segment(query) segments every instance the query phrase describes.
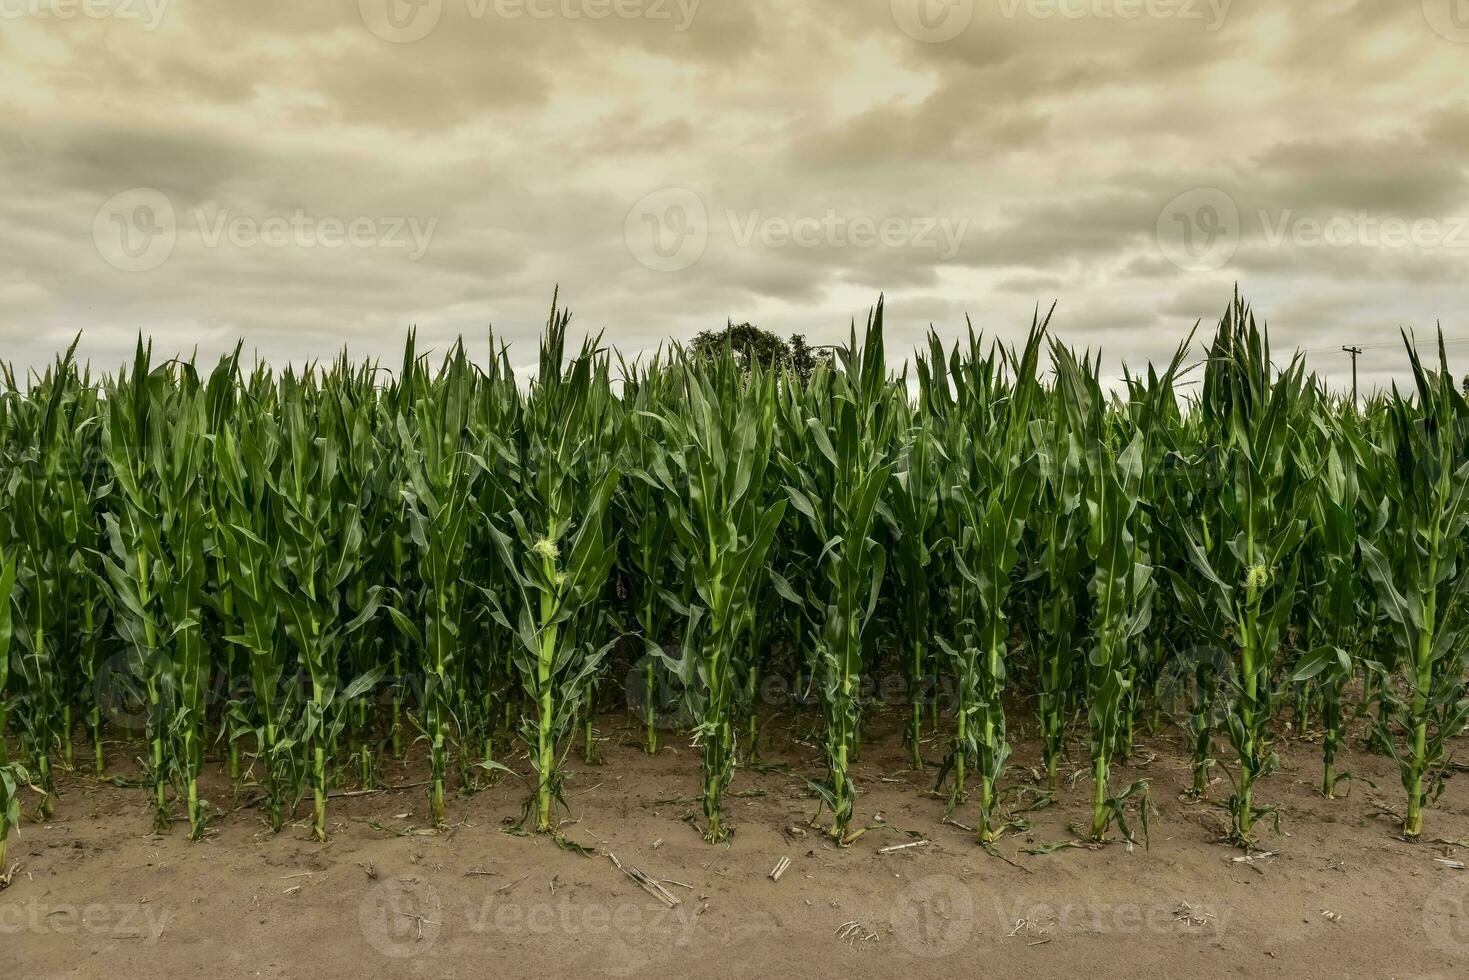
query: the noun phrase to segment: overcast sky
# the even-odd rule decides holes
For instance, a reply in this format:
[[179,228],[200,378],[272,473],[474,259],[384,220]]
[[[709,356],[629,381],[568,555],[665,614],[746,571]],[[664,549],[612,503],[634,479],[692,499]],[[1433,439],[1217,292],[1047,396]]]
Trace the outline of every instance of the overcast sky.
[[[1468,339],[1469,0],[521,0],[0,0],[0,358],[31,367],[84,331],[82,352],[100,367],[121,362],[140,329],[163,351],[218,355],[238,338],[273,362],[332,356],[344,343],[360,355],[394,357],[410,324],[430,346],[462,333],[481,352],[487,325],[512,344],[512,363],[528,365],[556,283],[579,323],[631,354],[733,319],[831,344],[886,291],[891,360],[934,328],[957,337],[967,313],[984,332],[1016,337],[1036,306],[1058,301],[1055,331],[1077,346],[1103,347],[1109,366],[1165,358],[1197,319],[1216,322],[1237,282],[1269,323],[1276,349],[1308,348],[1312,366],[1340,385],[1351,377],[1342,343],[1365,344],[1364,387],[1402,369],[1398,327]],[[1464,343],[1449,348],[1461,372],[1469,354]]]

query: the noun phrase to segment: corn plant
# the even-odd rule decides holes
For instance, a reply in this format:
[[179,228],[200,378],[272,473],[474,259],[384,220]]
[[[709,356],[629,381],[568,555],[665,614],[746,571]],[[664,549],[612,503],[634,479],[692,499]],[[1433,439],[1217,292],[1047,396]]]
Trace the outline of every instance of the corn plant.
[[755,364],[744,377],[729,356],[707,367],[684,360],[680,366],[687,409],[661,419],[669,457],[660,477],[665,493],[678,504],[671,509],[673,531],[683,552],[694,597],[688,605],[681,658],[664,660],[680,679],[688,709],[695,722],[694,741],[703,751],[702,797],[707,841],[722,841],[728,836],[722,800],[733,774],[736,751],[736,712],[742,652],[759,616],[752,598],[757,585],[766,575],[766,556],[784,515],[784,501],[767,506],[772,433],[775,417],[775,376]]
[[164,663],[170,667],[170,734],[174,744],[170,753],[187,798],[191,840],[199,840],[204,831],[208,807],[198,794],[198,779],[202,772],[211,659],[203,635],[204,597],[208,571],[206,555],[206,492],[202,482],[206,453],[207,423],[204,393],[192,365],[179,365],[180,381],[169,388],[169,399],[162,406],[168,420],[169,439],[151,447],[149,464],[154,470],[161,514],[159,555],[154,565],[155,583],[167,636]]
[[82,524],[91,521],[90,505],[78,491],[77,459],[67,451],[79,388],[73,364],[75,343],[37,382],[24,404],[24,415],[19,421],[30,437],[10,462],[6,491],[6,509],[16,571],[16,611],[13,640],[18,648],[15,718],[34,767],[36,782],[44,794],[39,813],[46,820],[55,811],[52,754],[70,743],[70,698],[75,692],[76,647],[68,641],[80,569],[71,545]]
[[1208,791],[1215,762],[1215,732],[1225,724],[1229,654],[1222,639],[1231,633],[1226,611],[1213,603],[1190,604],[1190,600],[1206,593],[1208,582],[1191,558],[1190,546],[1196,537],[1208,548],[1213,548],[1224,522],[1219,491],[1222,453],[1218,446],[1207,445],[1202,412],[1195,409],[1171,428],[1169,444],[1162,461],[1163,472],[1155,485],[1160,494],[1150,501],[1156,523],[1157,569],[1167,572],[1167,616],[1160,626],[1170,650],[1159,667],[1154,696],[1184,728],[1192,749],[1192,797],[1203,798]]
[[241,737],[253,736],[255,758],[261,770],[266,820],[273,832],[282,829],[286,812],[298,802],[297,789],[303,781],[292,720],[297,710],[298,691],[286,682],[286,646],[280,628],[281,616],[276,589],[276,570],[281,559],[272,510],[276,504],[269,479],[278,464],[280,437],[275,418],[258,385],[254,396],[244,398],[231,425],[217,428],[212,440],[215,497],[211,509],[224,589],[232,632],[225,640],[242,651],[250,684],[250,700],[229,709],[240,713]]
[[201,479],[206,499],[204,509],[206,532],[205,551],[210,573],[203,597],[209,611],[204,642],[225,679],[224,705],[220,722],[220,736],[227,744],[229,776],[233,793],[238,797],[242,779],[241,751],[250,731],[245,703],[248,691],[240,681],[249,676],[248,656],[234,638],[242,632],[236,610],[236,596],[229,577],[229,554],[225,546],[226,530],[221,528],[221,516],[229,513],[229,480],[233,473],[233,461],[220,446],[223,441],[235,452],[238,448],[233,439],[233,427],[242,412],[240,405],[239,362],[242,345],[238,345],[232,354],[222,359],[205,384],[205,454],[209,464]]
[[148,767],[153,789],[154,831],[165,832],[171,823],[167,791],[172,760],[168,737],[175,687],[163,590],[167,574],[163,521],[159,505],[164,492],[161,486],[169,423],[166,415],[171,385],[166,369],[153,369],[150,349],[138,341],[130,374],[124,370],[107,386],[108,413],[102,448],[110,462],[113,481],[111,507],[105,517],[108,545],[103,561],[111,606],[124,646],[111,680],[113,697],[127,699],[129,682],[141,681],[146,693],[146,733],[150,748]]
[[320,390],[312,380],[287,372],[280,383],[281,445],[279,469],[271,478],[272,510],[277,514],[281,562],[274,577],[276,599],[284,613],[286,632],[310,681],[310,698],[304,702],[300,726],[291,743],[309,763],[314,806],[313,835],[325,842],[330,770],[327,764],[346,721],[341,707],[375,687],[386,670],[382,664],[342,685],[339,666],[343,643],[374,616],[378,595],[371,595],[355,617],[348,619],[348,591],[365,558],[358,492],[345,481],[339,467],[340,444],[322,434],[330,425],[330,414],[346,410],[340,400]]
[[668,421],[659,414],[679,392],[669,383],[681,381],[680,371],[669,368],[657,357],[648,366],[622,365],[625,411],[622,436],[624,477],[614,502],[617,523],[622,527],[620,564],[635,631],[641,635],[643,652],[635,666],[638,676],[629,678],[629,707],[640,711],[645,752],[657,753],[663,646],[673,613],[686,614],[686,608],[670,588],[682,557],[676,549],[674,498],[666,489],[673,481],[662,436]]
[[1109,794],[1110,767],[1121,751],[1128,697],[1135,677],[1136,645],[1152,614],[1153,567],[1147,563],[1139,540],[1140,504],[1145,436],[1141,429],[1128,431],[1126,445],[1119,452],[1098,377],[1100,364],[1086,365],[1059,345],[1052,345],[1060,383],[1066,389],[1072,428],[1083,437],[1086,463],[1083,495],[1088,516],[1087,550],[1093,569],[1089,586],[1092,606],[1091,643],[1086,666],[1093,775],[1092,839],[1101,841],[1115,818],[1129,839],[1124,810],[1127,797],[1142,790],[1141,806],[1145,828],[1148,803],[1144,784],[1136,784],[1114,797]]
[[53,500],[57,508],[57,529],[70,546],[59,584],[69,613],[61,620],[57,634],[59,658],[57,696],[61,704],[60,747],[64,766],[73,767],[73,706],[89,705],[88,724],[92,742],[94,770],[100,775],[104,768],[100,710],[95,697],[96,679],[108,625],[98,558],[102,545],[101,496],[107,482],[107,469],[99,458],[100,422],[99,394],[88,372],[79,372],[70,353],[56,365],[55,383],[63,392],[56,438],[57,462],[51,470]]
[[[369,567],[385,591],[395,598],[390,608],[412,619],[418,613],[410,604],[420,590],[414,589],[417,579],[412,570],[412,543],[408,520],[408,505],[402,493],[407,448],[403,443],[403,429],[398,420],[412,417],[423,372],[417,369],[416,333],[409,333],[400,370],[382,392],[375,405],[374,435],[379,469],[377,480],[382,484],[375,513],[371,517],[379,533],[370,544]],[[400,760],[404,755],[405,697],[409,692],[408,676],[414,651],[409,651],[397,616],[390,615],[367,628],[378,637],[376,646],[388,666],[390,715],[387,720],[389,752]],[[481,551],[489,552],[487,542]]]
[[[904,639],[901,665],[908,689],[911,713],[905,735],[914,771],[925,768],[921,751],[924,705],[930,694],[933,671],[934,584],[929,571],[944,547],[940,484],[942,450],[933,427],[925,425],[925,407],[910,408],[907,397],[895,397],[892,410],[904,419],[894,426],[902,455],[888,497],[888,508],[884,513],[892,543],[895,573],[901,582],[900,621]],[[935,334],[930,336],[935,360],[942,360],[942,347]],[[906,396],[906,385],[897,390]]]
[[1082,494],[1084,458],[1081,441],[1072,429],[1063,388],[1058,384],[1047,397],[1045,417],[1035,426],[1037,452],[1041,475],[1032,530],[1030,579],[1036,581],[1035,612],[1029,619],[1029,642],[1036,665],[1037,700],[1047,791],[1054,793],[1058,787],[1058,765],[1065,748],[1066,726],[1083,664],[1077,627],[1083,621],[1086,607],[1085,573],[1089,564],[1085,545],[1086,517]]
[[407,481],[401,492],[406,502],[410,535],[419,555],[419,577],[424,591],[417,604],[424,616],[421,629],[396,609],[390,610],[404,633],[424,657],[423,728],[430,748],[430,814],[436,825],[444,823],[449,741],[458,736],[461,758],[469,758],[464,733],[469,729],[471,710],[465,691],[466,662],[466,600],[471,584],[462,580],[469,538],[476,482],[486,465],[471,441],[469,421],[473,406],[474,382],[462,345],[455,345],[436,384],[421,380],[412,430],[404,416],[399,416],[400,440],[407,448]]
[[511,511],[492,517],[491,536],[510,582],[510,603],[496,602],[496,620],[516,637],[515,668],[532,710],[523,720],[520,733],[531,751],[535,785],[528,805],[538,832],[552,832],[552,802],[564,802],[562,760],[593,680],[613,641],[597,647],[592,631],[598,600],[607,582],[615,552],[606,521],[609,504],[618,481],[612,446],[597,442],[610,399],[606,362],[589,340],[569,366],[563,367],[566,333],[570,316],[554,306],[540,350],[540,371],[527,398],[522,423],[511,446],[518,489]]
[[16,561],[0,551],[0,877],[7,872],[7,842],[11,829],[19,827],[21,818],[19,786],[29,781],[25,768],[10,762],[6,745],[8,718],[8,696],[7,687],[13,626],[12,598],[16,579]]
[[[1136,374],[1123,364],[1126,395],[1113,422],[1118,442],[1135,433],[1142,437],[1142,473],[1137,514],[1134,529],[1139,560],[1154,569],[1154,583],[1160,578],[1156,571],[1177,557],[1169,551],[1165,502],[1174,486],[1169,467],[1184,430],[1177,389],[1193,369],[1185,364],[1196,331],[1191,330],[1161,370],[1149,362],[1145,372]],[[1152,710],[1154,733],[1158,727],[1158,687],[1169,657],[1164,643],[1176,629],[1162,588],[1150,589],[1152,611],[1130,659],[1127,675],[1129,681],[1119,748],[1122,758],[1131,758],[1134,747],[1134,730],[1146,707]]]
[[[402,470],[400,457],[382,453],[383,445],[373,427],[380,421],[377,415],[376,365],[370,362],[356,365],[343,352],[324,377],[323,389],[334,410],[326,412],[323,437],[338,446],[337,465],[344,497],[354,508],[363,535],[356,568],[342,590],[345,618],[354,619],[375,605],[384,588],[383,576],[375,565],[383,550],[378,539],[390,525],[387,515],[401,502]],[[369,789],[376,783],[376,740],[370,709],[377,682],[387,671],[378,651],[383,631],[368,621],[342,638],[337,669],[343,678],[375,678],[356,698],[346,699],[343,708],[343,731],[347,742],[346,753],[356,764],[361,785]]]
[[1328,799],[1334,798],[1338,784],[1348,775],[1336,773],[1336,759],[1343,734],[1342,691],[1355,674],[1362,640],[1362,618],[1359,612],[1360,523],[1373,512],[1361,507],[1361,487],[1358,476],[1365,448],[1351,430],[1353,410],[1349,407],[1325,435],[1326,464],[1318,484],[1311,524],[1319,559],[1312,567],[1307,610],[1311,637],[1291,679],[1298,684],[1313,684],[1321,702],[1323,773],[1320,793]]
[[[1416,403],[1394,388],[1388,410],[1391,427],[1382,463],[1395,469],[1395,478],[1386,482],[1379,533],[1360,542],[1361,554],[1398,654],[1410,696],[1400,699],[1389,684],[1382,684],[1389,713],[1379,720],[1379,736],[1399,768],[1407,798],[1403,835],[1414,840],[1422,835],[1424,810],[1442,791],[1448,740],[1463,731],[1469,716],[1464,677],[1469,666],[1469,646],[1464,643],[1465,592],[1469,589],[1466,548],[1469,530],[1469,408],[1449,372],[1441,333],[1438,372],[1424,366],[1410,338],[1405,334],[1417,397]],[[1400,747],[1390,728],[1393,723],[1408,734],[1407,745]]]
[[806,413],[803,436],[810,441],[800,462],[786,467],[795,482],[785,488],[792,505],[815,532],[815,539],[824,542],[820,553],[809,556],[823,576],[809,579],[806,597],[787,592],[813,612],[820,631],[813,639],[812,660],[827,724],[826,754],[830,780],[823,797],[834,813],[829,835],[838,842],[849,840],[855,790],[848,772],[861,725],[861,686],[866,646],[875,640],[870,628],[886,571],[887,555],[876,537],[878,509],[890,481],[894,466],[888,455],[897,418],[885,393],[886,371],[883,343],[883,305],[880,301],[868,322],[864,342],[859,346],[854,325],[849,343],[836,351],[837,369],[819,367],[799,404]]
[[1173,587],[1185,614],[1204,628],[1218,624],[1214,612],[1221,614],[1228,633],[1207,638],[1232,644],[1236,652],[1229,679],[1231,699],[1225,728],[1238,757],[1239,771],[1229,804],[1232,836],[1245,845],[1253,839],[1254,820],[1273,809],[1254,805],[1253,787],[1275,767],[1271,727],[1278,679],[1271,673],[1293,603],[1300,567],[1299,552],[1312,499],[1311,477],[1297,459],[1297,427],[1304,369],[1298,357],[1278,374],[1270,362],[1268,337],[1238,298],[1223,319],[1210,350],[1200,405],[1206,431],[1220,451],[1219,526],[1199,525],[1186,529],[1188,555],[1198,577],[1187,577],[1171,569]]
[[1026,523],[1040,483],[1040,462],[1033,446],[1032,409],[1038,397],[1037,365],[1047,323],[1037,315],[1021,350],[993,346],[987,356],[980,351],[981,340],[971,331],[966,352],[955,347],[946,376],[939,361],[930,365],[932,389],[952,384],[955,394],[951,405],[939,398],[947,416],[945,453],[950,463],[945,491],[952,504],[952,557],[958,577],[955,611],[957,629],[952,641],[941,643],[954,671],[957,701],[956,730],[950,761],[956,777],[950,806],[964,798],[966,761],[974,758],[979,781],[980,841],[989,845],[1003,830],[995,825],[999,787],[1011,752],[1003,701],[1008,679],[1009,603]]

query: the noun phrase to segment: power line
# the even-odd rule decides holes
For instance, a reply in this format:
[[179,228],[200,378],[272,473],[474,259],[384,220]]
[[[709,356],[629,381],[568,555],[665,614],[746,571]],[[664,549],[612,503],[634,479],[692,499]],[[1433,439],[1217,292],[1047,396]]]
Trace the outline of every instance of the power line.
[[[1395,341],[1378,342],[1355,345],[1364,350],[1395,348],[1401,348],[1404,343],[1400,340]],[[1335,351],[1335,347],[1305,348],[1300,349],[1302,353],[1322,353]],[[1450,346],[1469,343],[1469,338],[1445,338],[1444,342],[1445,346]]]
[[1341,349],[1351,355],[1352,363],[1352,396],[1354,404],[1357,400],[1358,396],[1358,384],[1357,359],[1363,352],[1362,346],[1343,346]]

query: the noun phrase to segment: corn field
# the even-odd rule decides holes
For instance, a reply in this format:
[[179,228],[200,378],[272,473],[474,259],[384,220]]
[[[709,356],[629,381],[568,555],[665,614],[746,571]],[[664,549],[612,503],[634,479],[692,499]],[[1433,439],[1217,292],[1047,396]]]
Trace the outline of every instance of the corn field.
[[[232,801],[205,799],[201,783],[258,798],[273,830],[302,819],[325,841],[333,788],[380,786],[387,764],[414,752],[426,763],[428,810],[439,824],[490,781],[524,779],[526,829],[553,834],[569,808],[564,786],[573,751],[595,762],[599,721],[620,710],[646,752],[692,743],[687,780],[711,843],[737,830],[727,799],[742,767],[758,764],[773,715],[791,711],[824,749],[808,774],[816,820],[835,842],[851,842],[868,819],[852,769],[875,711],[901,717],[911,761],[989,845],[1035,797],[1063,793],[1063,761],[1089,772],[1092,840],[1147,830],[1148,785],[1114,780],[1140,733],[1174,728],[1191,749],[1195,793],[1221,806],[1233,841],[1249,847],[1268,819],[1276,742],[1304,730],[1321,734],[1320,793],[1339,792],[1338,751],[1355,725],[1402,773],[1402,834],[1418,838],[1466,721],[1469,411],[1439,346],[1427,365],[1405,335],[1413,387],[1355,401],[1330,393],[1298,357],[1273,361],[1266,330],[1236,297],[1198,360],[1191,336],[1168,364],[1106,381],[1099,353],[1065,347],[1039,315],[1021,345],[935,336],[894,372],[883,343],[883,305],[813,375],[673,349],[631,365],[593,339],[569,349],[570,315],[552,305],[535,378],[519,384],[494,336],[483,364],[463,347],[422,354],[410,335],[400,366],[339,361],[276,371],[233,354],[212,367],[155,357],[141,341],[131,365],[96,378],[69,351],[26,379],[7,369],[0,414],[0,871],[8,832],[64,808],[59,770],[123,779],[148,795],[157,832],[185,822],[196,839]],[[1034,733],[1044,754],[1039,779],[1023,783],[1011,764],[1012,739]]]

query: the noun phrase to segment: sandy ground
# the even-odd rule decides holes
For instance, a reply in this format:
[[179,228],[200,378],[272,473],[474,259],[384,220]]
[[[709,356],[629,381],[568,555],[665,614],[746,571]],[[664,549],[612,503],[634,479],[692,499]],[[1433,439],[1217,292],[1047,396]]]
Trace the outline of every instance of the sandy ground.
[[[310,842],[304,822],[272,837],[249,806],[217,817],[205,841],[190,845],[181,823],[172,836],[151,836],[146,793],[68,774],[54,823],[26,826],[10,848],[20,868],[0,898],[0,961],[12,977],[495,977],[880,977],[902,970],[923,977],[1137,977],[1445,978],[1469,976],[1469,873],[1438,860],[1469,859],[1469,847],[1401,842],[1383,808],[1399,805],[1398,780],[1379,757],[1350,752],[1341,765],[1377,783],[1356,782],[1348,798],[1329,801],[1316,795],[1317,747],[1282,741],[1282,767],[1257,793],[1282,807],[1281,834],[1265,829],[1260,844],[1273,854],[1251,858],[1218,842],[1218,808],[1178,799],[1188,779],[1184,746],[1173,735],[1140,738],[1139,764],[1117,778],[1150,778],[1156,807],[1150,845],[1026,854],[1026,848],[1069,839],[1088,814],[1086,775],[990,855],[944,817],[929,774],[910,773],[892,720],[875,721],[859,767],[858,819],[874,828],[847,849],[835,848],[806,826],[815,805],[798,773],[816,773],[818,753],[783,727],[770,735],[765,761],[787,763],[793,772],[740,770],[729,803],[739,831],[729,845],[709,846],[683,817],[696,810],[697,758],[680,741],[651,759],[635,747],[627,718],[602,718],[604,765],[576,767],[565,834],[596,852],[584,857],[545,839],[504,832],[520,815],[525,785],[513,779],[451,803],[451,828],[432,836],[394,834],[425,825],[425,799],[420,788],[333,800],[331,843]],[[1469,840],[1469,779],[1459,778],[1430,813],[1429,838]],[[667,908],[615,868],[607,854],[658,879],[680,904]],[[1020,783],[1037,758],[1035,745],[1021,743],[1012,775]],[[423,779],[419,765],[394,764],[387,776],[399,786]],[[783,855],[792,863],[777,883],[767,876]],[[879,849],[917,839],[932,843],[884,854]],[[971,806],[953,817],[972,824]]]

